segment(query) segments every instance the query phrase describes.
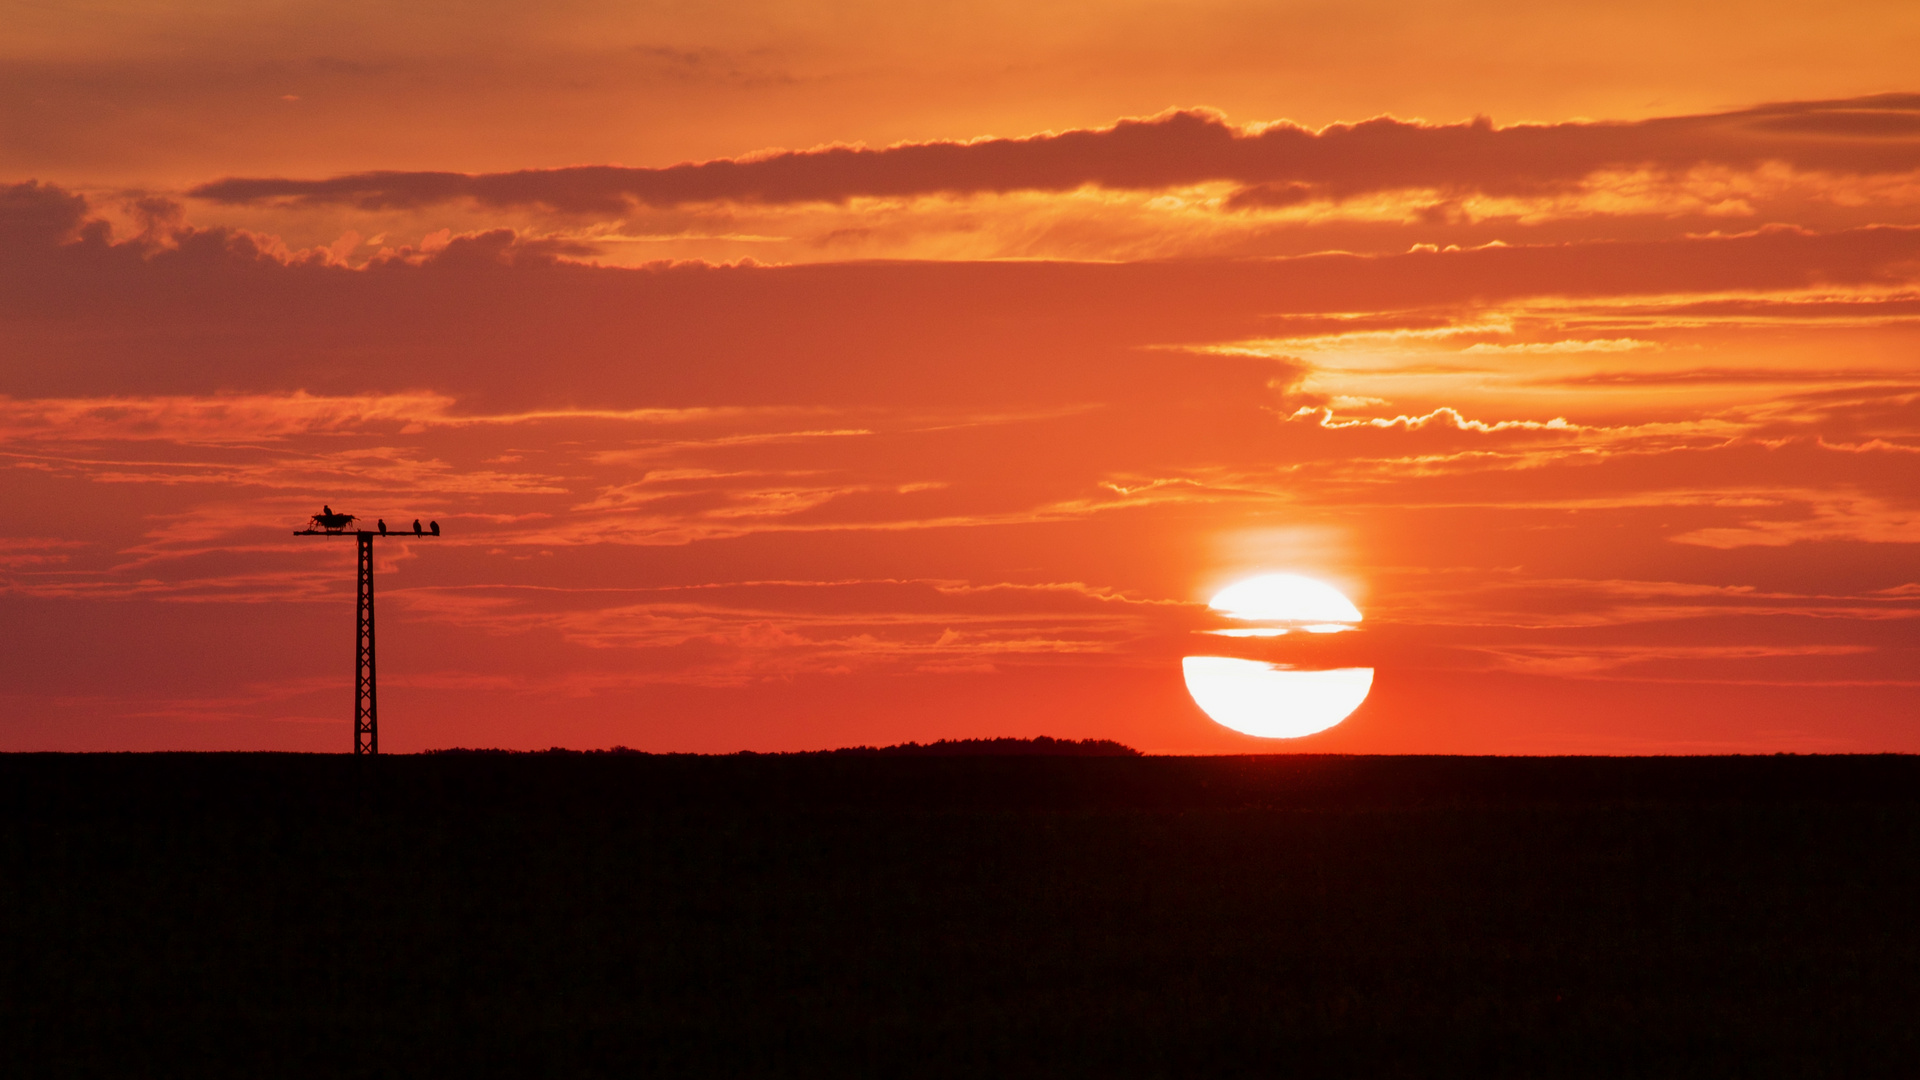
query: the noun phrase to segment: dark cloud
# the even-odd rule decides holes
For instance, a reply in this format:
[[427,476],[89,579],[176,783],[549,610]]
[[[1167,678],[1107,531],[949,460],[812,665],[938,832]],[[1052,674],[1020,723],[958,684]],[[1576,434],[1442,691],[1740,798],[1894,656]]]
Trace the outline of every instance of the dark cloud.
[[[86,221],[89,208],[85,198],[53,185],[31,181],[21,184],[0,186],[0,245],[14,252],[50,247],[73,237]],[[95,224],[100,236],[104,237],[105,224]]]
[[[443,267],[465,267],[492,265],[505,266],[533,264],[549,264],[562,257],[582,257],[596,254],[595,249],[588,245],[551,238],[523,237],[511,229],[500,228],[451,238],[446,246],[431,254],[432,261]],[[392,263],[409,261],[405,256],[376,261]]]
[[[243,231],[180,228],[164,240],[113,241],[84,221],[84,204],[52,187],[29,186],[0,193],[39,239],[0,248],[0,325],[13,357],[0,371],[0,393],[17,396],[294,390],[335,393],[428,389],[501,407],[775,405],[1058,406],[1092,399],[1258,390],[1275,377],[1278,360],[1196,355],[1153,346],[1201,345],[1296,332],[1326,313],[1432,313],[1542,297],[1601,299],[1910,285],[1920,273],[1920,228],[1878,227],[1823,234],[1781,227],[1740,236],[1242,260],[1219,259],[1111,264],[1026,262],[859,263],[773,267],[684,264],[625,269],[569,263],[570,247],[501,230],[455,238],[432,251],[401,250],[357,270],[330,264],[320,254],[288,254]],[[1329,326],[1400,325],[1394,318]]]
[[1174,111],[1097,130],[1083,129],[1022,138],[904,144],[878,149],[839,146],[654,168],[592,166],[482,174],[382,171],[315,179],[227,178],[193,189],[196,197],[229,204],[287,201],[384,209],[469,200],[492,207],[541,207],[566,213],[617,213],[636,205],[663,207],[721,201],[772,203],[839,202],[853,197],[1070,190],[1089,185],[1118,190],[1151,190],[1209,181],[1246,184],[1232,206],[1269,206],[1408,188],[1515,195],[1557,190],[1601,170],[1643,168],[1677,172],[1704,165],[1751,168],[1766,162],[1852,174],[1876,174],[1920,169],[1920,94],[1892,94],[1851,100],[1774,104],[1721,114],[1671,117],[1629,123],[1587,122],[1496,127],[1486,119],[1442,126],[1385,117],[1315,131],[1289,124],[1241,129],[1210,110]]

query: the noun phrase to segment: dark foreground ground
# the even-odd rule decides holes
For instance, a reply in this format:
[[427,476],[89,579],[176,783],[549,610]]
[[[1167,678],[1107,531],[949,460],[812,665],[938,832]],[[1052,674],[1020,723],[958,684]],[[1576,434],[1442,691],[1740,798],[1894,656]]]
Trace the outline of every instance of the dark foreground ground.
[[1812,1076],[1920,1076],[1920,759],[1901,757],[1610,759],[443,755],[356,760],[312,755],[0,756],[0,1075],[394,1077],[483,1072],[527,1076]]

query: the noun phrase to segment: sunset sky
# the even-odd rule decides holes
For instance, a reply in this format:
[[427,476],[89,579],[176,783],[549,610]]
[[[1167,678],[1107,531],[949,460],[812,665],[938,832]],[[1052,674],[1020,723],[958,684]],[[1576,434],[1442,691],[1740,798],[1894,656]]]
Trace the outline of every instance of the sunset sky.
[[[1675,753],[1920,750],[1920,4],[1888,3],[755,3],[0,2],[0,750],[350,749],[354,545],[292,535],[322,504],[392,525],[437,519],[444,538],[379,542],[381,748],[611,746],[663,751],[794,750],[996,735],[1113,738],[1151,752]],[[1209,721],[1181,680],[1189,655],[1376,671],[1370,697],[1344,724],[1297,740],[1248,738]],[[1283,571],[1335,584],[1366,616],[1352,633],[1229,638],[1207,599],[1238,579]]]

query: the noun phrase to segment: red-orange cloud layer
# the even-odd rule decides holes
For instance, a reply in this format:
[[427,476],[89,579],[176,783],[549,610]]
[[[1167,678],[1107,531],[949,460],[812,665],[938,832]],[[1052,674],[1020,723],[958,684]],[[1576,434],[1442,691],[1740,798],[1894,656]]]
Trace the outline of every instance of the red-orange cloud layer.
[[[344,746],[350,559],[343,545],[287,535],[324,501],[368,518],[440,520],[441,541],[388,540],[381,554],[382,681],[389,746],[574,744],[730,751],[1012,733],[1110,737],[1177,752],[1268,748],[1210,724],[1184,696],[1178,659],[1198,651],[1378,669],[1375,695],[1352,720],[1293,748],[1464,753],[1917,748],[1920,510],[1919,97],[1886,95],[1624,123],[1236,127],[1194,110],[1036,138],[766,154],[669,168],[353,174],[322,181],[213,180],[188,192],[115,194],[31,181],[0,187],[0,573],[4,679],[4,747]],[[1204,598],[1238,574],[1308,572],[1341,584],[1368,614],[1364,631],[1308,641],[1218,638]],[[772,263],[620,258],[621,236],[555,213],[680,227],[773,206],[796,258]],[[847,259],[805,238],[884,218],[897,259]],[[1088,256],[990,260],[945,245],[961,234]],[[344,225],[356,231],[309,245],[276,235]]]

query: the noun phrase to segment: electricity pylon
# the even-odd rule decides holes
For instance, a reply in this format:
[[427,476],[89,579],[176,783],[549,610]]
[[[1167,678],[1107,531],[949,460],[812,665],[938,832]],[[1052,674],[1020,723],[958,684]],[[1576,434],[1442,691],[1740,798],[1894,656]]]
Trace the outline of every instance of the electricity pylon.
[[[378,754],[377,694],[373,566],[373,539],[377,536],[406,536],[405,532],[389,533],[383,520],[379,521],[377,530],[348,529],[356,519],[353,515],[335,513],[325,506],[323,512],[312,517],[308,528],[294,533],[303,536],[354,536],[357,541],[357,586],[356,665],[354,719],[354,755]],[[439,537],[440,529],[436,520],[427,531],[415,520],[410,534],[415,538]]]

